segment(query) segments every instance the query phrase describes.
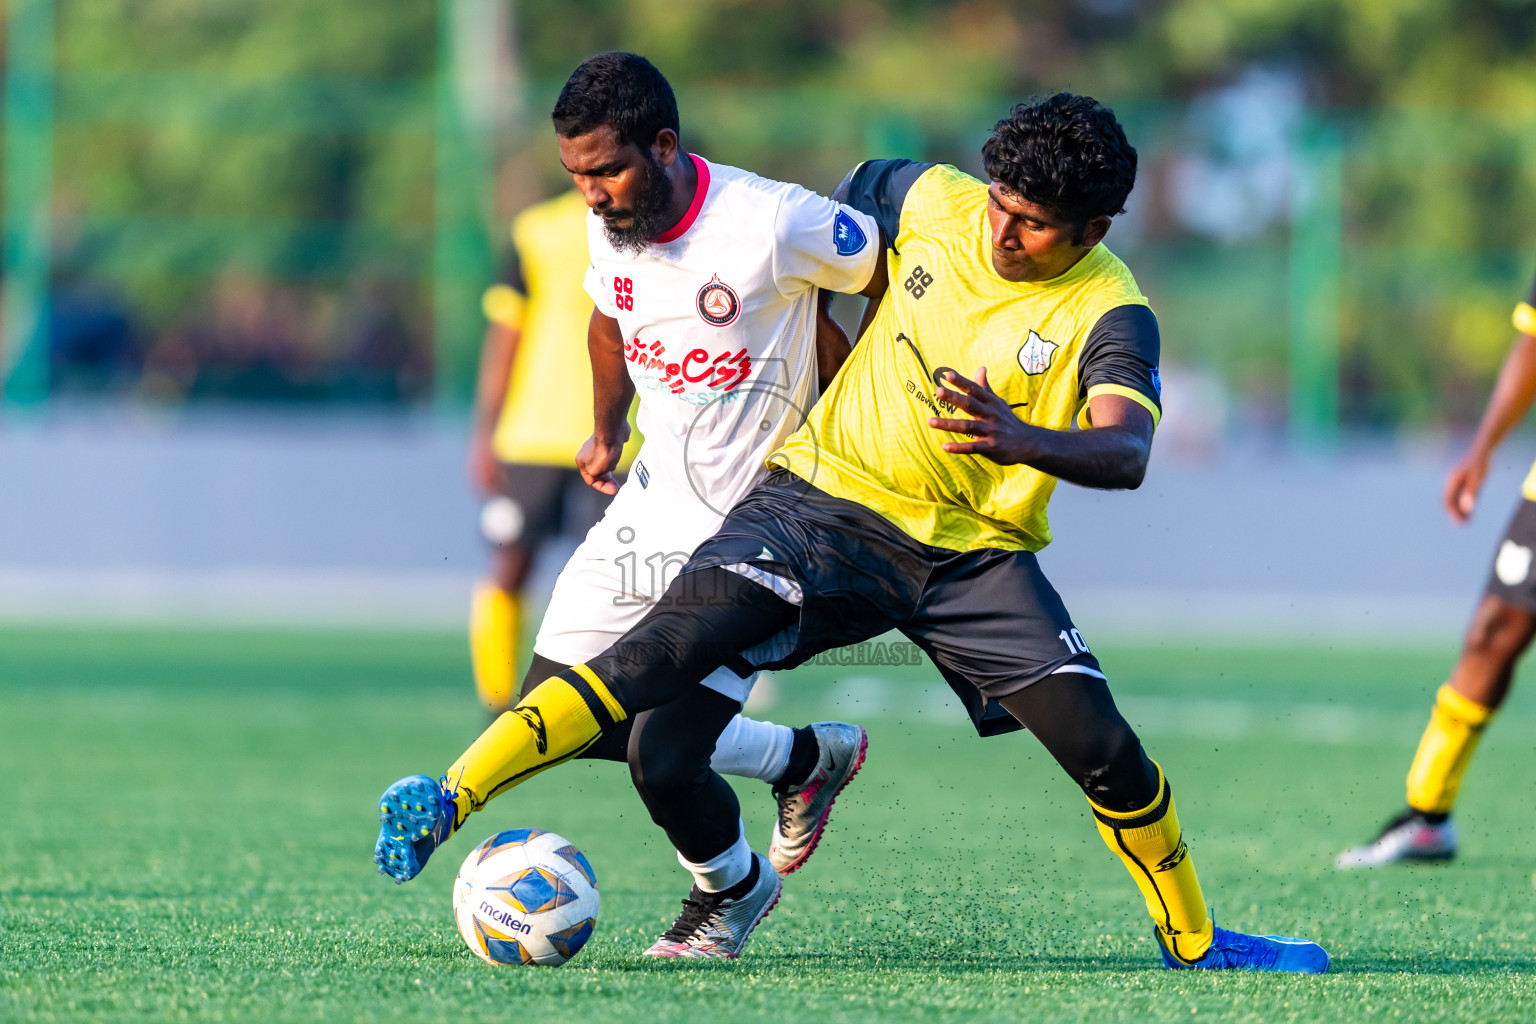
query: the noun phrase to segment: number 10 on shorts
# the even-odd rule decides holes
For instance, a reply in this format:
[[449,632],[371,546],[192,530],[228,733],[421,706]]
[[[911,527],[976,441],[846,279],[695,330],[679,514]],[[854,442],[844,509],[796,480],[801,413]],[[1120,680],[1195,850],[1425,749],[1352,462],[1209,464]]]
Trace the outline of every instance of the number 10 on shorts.
[[1091,653],[1088,646],[1077,628],[1061,631],[1058,635],[1068,648],[1069,652],[1074,655]]

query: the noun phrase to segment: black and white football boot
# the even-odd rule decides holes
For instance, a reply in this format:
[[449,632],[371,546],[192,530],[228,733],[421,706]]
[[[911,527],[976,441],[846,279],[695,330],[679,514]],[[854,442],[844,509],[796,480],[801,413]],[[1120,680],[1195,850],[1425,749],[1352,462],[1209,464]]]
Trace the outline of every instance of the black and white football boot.
[[779,810],[771,838],[768,857],[777,873],[786,875],[802,867],[814,852],[825,829],[835,799],[858,772],[864,762],[869,742],[863,727],[843,722],[818,722],[810,725],[820,749],[815,766],[798,784],[773,788]]
[[754,851],[752,871],[738,885],[717,893],[706,892],[695,885],[683,903],[683,910],[673,925],[644,953],[648,956],[683,958],[737,958],[752,932],[777,903],[781,892],[781,882],[766,858]]
[[1337,857],[1336,866],[1341,869],[1368,868],[1410,861],[1445,861],[1453,858],[1459,845],[1456,829],[1448,815],[1429,816],[1417,810],[1409,808],[1387,823],[1375,840],[1368,844],[1346,850]]

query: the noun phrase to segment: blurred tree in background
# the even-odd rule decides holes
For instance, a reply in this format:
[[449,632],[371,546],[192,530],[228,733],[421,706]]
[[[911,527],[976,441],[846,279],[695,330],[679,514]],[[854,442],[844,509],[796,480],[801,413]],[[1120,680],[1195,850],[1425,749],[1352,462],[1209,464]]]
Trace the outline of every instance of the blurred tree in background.
[[443,192],[441,82],[453,72],[440,3],[497,4],[509,12],[499,114],[479,124],[501,170],[475,208],[488,238],[522,205],[564,186],[545,113],[570,68],[595,51],[620,47],[648,54],[680,89],[686,142],[711,157],[828,190],[854,161],[870,156],[928,157],[979,171],[978,148],[992,122],[1020,97],[1065,87],[1114,104],[1143,155],[1140,183],[1109,244],[1128,257],[1164,322],[1167,361],[1188,371],[1184,390],[1216,405],[1224,392],[1238,422],[1278,428],[1298,415],[1297,390],[1326,391],[1306,414],[1363,425],[1464,424],[1473,418],[1510,337],[1508,314],[1536,265],[1536,52],[1534,0],[1018,0],[515,0],[52,0],[57,7],[53,391],[126,390],[162,398],[230,396],[413,401],[462,388],[473,331],[448,337],[432,306]]

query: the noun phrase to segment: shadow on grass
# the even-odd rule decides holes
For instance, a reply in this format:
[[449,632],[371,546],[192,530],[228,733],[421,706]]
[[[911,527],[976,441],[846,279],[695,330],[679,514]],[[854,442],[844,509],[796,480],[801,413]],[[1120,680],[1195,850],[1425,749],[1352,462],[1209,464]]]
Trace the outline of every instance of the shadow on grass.
[[[1063,954],[1020,957],[993,957],[971,953],[922,953],[894,950],[887,952],[862,951],[848,954],[804,953],[749,953],[744,961],[690,960],[645,957],[619,958],[585,966],[606,971],[640,974],[680,971],[753,969],[801,973],[887,971],[937,973],[958,976],[1051,972],[1086,974],[1165,972],[1156,956],[1079,956]],[[1329,974],[1362,975],[1374,974],[1461,977],[1522,975],[1536,972],[1536,956],[1442,958],[1376,956],[1336,957],[1330,965]]]
[[883,970],[937,972],[954,975],[989,974],[1019,972],[1058,971],[1083,973],[1106,972],[1128,972],[1161,968],[1155,960],[1141,957],[1099,957],[1053,956],[1001,958],[975,954],[917,954],[910,952],[871,953],[867,951],[849,954],[797,953],[748,953],[744,961],[730,961],[641,957],[604,963],[601,969],[630,973],[652,973],[685,970],[731,970],[739,966],[759,970],[834,973]]

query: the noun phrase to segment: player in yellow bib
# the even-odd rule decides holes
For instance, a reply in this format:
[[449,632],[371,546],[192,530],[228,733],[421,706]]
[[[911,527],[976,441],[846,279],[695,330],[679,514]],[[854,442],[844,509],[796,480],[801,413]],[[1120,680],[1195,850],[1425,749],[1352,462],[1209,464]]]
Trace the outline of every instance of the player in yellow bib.
[[[1084,791],[1103,840],[1124,863],[1143,894],[1166,967],[1321,972],[1328,954],[1313,942],[1226,931],[1211,922],[1168,783],[1114,704],[1102,669],[1034,557],[1051,539],[1045,510],[1057,479],[1105,489],[1138,487],[1143,477],[1159,412],[1157,323],[1125,265],[1100,244],[1135,183],[1136,157],[1113,113],[1089,98],[1062,94],[1018,107],[997,124],[982,152],[990,184],[941,165],[876,160],[854,169],[835,197],[875,219],[888,253],[864,292],[873,302],[854,352],[803,427],[768,462],[777,468],[733,509],[718,532],[700,545],[661,603],[605,653],[543,682],[524,698],[504,728],[486,733],[447,774],[463,788],[453,796],[455,826],[484,794],[552,765],[634,714],[675,700],[720,665],[794,666],[824,650],[899,630],[923,649],[967,707],[983,736],[1027,727]],[[705,952],[738,909],[727,892],[686,942]],[[718,815],[701,793],[687,813]]]
[[[1407,861],[1444,861],[1454,858],[1460,840],[1450,815],[1465,773],[1480,736],[1508,695],[1516,665],[1536,635],[1536,574],[1531,563],[1536,544],[1536,469],[1534,465],[1523,484],[1522,496],[1496,554],[1491,573],[1466,635],[1461,653],[1449,679],[1440,688],[1406,780],[1407,808],[1386,823],[1373,842],[1341,852],[1336,863],[1341,868],[1375,867]],[[1473,512],[1495,448],[1526,415],[1536,397],[1536,286],[1534,282],[1525,300],[1517,305],[1512,318],[1518,337],[1507,356],[1473,442],[1446,478],[1444,508],[1455,523],[1464,524]]]
[[494,714],[509,709],[516,697],[525,585],[531,564],[541,547],[560,533],[582,537],[600,517],[609,497],[585,485],[573,459],[590,434],[587,418],[570,415],[568,389],[591,378],[585,339],[593,306],[582,285],[589,261],[586,242],[587,207],[579,192],[571,191],[522,211],[511,223],[511,247],[499,282],[486,291],[482,303],[488,326],[482,353],[471,432],[470,479],[486,500],[481,517],[481,529],[492,549],[489,578],[476,587],[472,604],[470,635],[475,684],[482,704]]

